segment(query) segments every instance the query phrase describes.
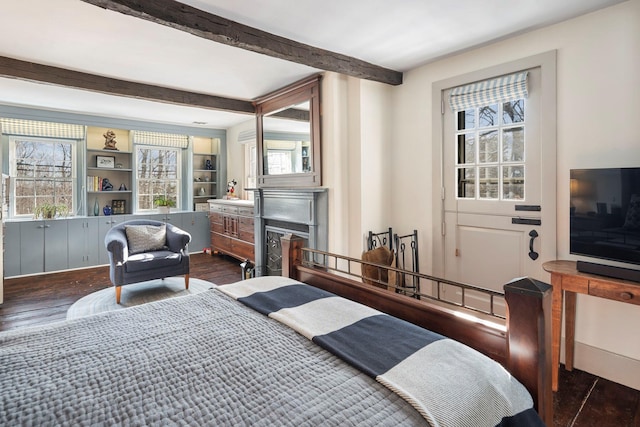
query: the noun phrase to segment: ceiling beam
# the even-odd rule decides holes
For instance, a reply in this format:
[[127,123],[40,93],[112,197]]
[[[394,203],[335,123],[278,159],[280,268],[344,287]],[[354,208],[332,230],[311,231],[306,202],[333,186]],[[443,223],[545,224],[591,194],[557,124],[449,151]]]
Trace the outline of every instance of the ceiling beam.
[[382,67],[351,57],[301,43],[232,21],[173,0],[81,0],[89,3],[110,10],[143,19],[187,32],[194,35],[220,43],[320,69],[393,85],[402,85],[403,73]]
[[0,77],[5,77],[81,89],[108,94],[159,102],[195,107],[244,113],[255,114],[255,107],[251,101],[241,100],[179,90],[111,78],[44,65],[0,56]]

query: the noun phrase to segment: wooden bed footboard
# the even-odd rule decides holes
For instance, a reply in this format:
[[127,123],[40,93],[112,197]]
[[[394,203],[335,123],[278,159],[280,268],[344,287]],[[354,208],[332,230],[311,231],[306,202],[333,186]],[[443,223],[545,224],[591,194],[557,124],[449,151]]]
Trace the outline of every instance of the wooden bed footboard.
[[553,425],[553,412],[551,344],[551,286],[530,278],[518,279],[504,286],[507,311],[505,326],[491,324],[465,314],[463,309],[459,310],[380,289],[316,266],[304,266],[303,261],[303,239],[296,236],[286,235],[281,238],[282,248],[282,275],[286,276],[358,302],[461,342],[485,354],[500,363],[529,390],[534,400],[535,407],[546,425]]

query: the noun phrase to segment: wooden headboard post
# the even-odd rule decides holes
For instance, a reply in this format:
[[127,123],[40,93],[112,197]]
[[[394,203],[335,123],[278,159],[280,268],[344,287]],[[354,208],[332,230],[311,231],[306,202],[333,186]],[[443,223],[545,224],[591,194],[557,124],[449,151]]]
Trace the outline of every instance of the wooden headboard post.
[[282,259],[282,276],[292,278],[296,277],[295,266],[300,264],[302,259],[302,248],[305,240],[301,237],[290,234],[287,234],[281,237]]
[[553,425],[552,363],[551,304],[552,287],[545,283],[529,278],[520,278],[509,283],[504,286],[507,309],[507,369],[531,392],[538,412],[546,425]]

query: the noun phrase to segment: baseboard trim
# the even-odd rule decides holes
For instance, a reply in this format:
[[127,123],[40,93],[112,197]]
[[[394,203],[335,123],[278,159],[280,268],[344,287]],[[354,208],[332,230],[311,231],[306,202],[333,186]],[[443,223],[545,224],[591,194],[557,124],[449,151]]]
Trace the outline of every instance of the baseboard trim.
[[[640,360],[634,359],[614,353],[579,342],[575,342],[575,349],[574,368],[584,371],[640,391]],[[564,348],[562,345],[561,360],[565,361]]]

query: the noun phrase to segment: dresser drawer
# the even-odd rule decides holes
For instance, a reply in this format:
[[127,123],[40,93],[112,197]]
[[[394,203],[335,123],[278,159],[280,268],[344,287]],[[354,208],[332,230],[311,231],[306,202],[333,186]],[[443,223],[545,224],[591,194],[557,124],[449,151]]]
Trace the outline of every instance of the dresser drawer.
[[231,251],[232,247],[231,242],[231,238],[227,236],[221,235],[217,233],[211,233],[211,244],[213,249],[219,251],[226,252]]
[[587,294],[589,285],[589,279],[584,277],[572,276],[563,276],[562,281],[562,286],[563,290],[568,291]]
[[614,283],[607,281],[602,281],[591,279],[589,282],[589,287],[588,294],[591,295],[618,301],[640,305],[640,285]]
[[209,203],[209,211],[212,212],[221,212],[223,211],[223,207],[219,204]]
[[253,229],[254,225],[254,218],[252,217],[239,217],[239,222],[241,227],[246,228]]
[[210,212],[210,216],[209,216],[211,224],[217,223],[218,224],[222,224],[223,222],[223,217],[221,213],[215,212]]
[[248,259],[254,261],[255,257],[254,247],[253,245],[239,240],[231,239],[231,250],[236,257],[243,259]]
[[239,207],[238,210],[238,215],[253,217],[254,215],[254,211],[253,207]]
[[226,206],[226,205],[222,207],[222,210],[225,214],[236,215],[238,214],[238,207],[232,206]]

